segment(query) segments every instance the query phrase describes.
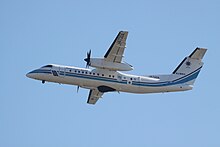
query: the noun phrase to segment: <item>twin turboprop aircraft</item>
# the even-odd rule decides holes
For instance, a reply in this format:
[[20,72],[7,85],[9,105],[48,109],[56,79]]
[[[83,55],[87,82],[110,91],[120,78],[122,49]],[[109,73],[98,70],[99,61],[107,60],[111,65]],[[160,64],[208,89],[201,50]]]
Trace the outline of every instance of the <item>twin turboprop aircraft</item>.
[[[76,85],[79,87],[85,88],[90,90],[88,98],[87,103],[91,104],[95,104],[99,98],[101,98],[104,93],[116,91],[120,92],[139,93],[152,93],[171,92],[191,90],[196,79],[203,65],[202,59],[208,49],[201,48],[197,48],[188,56],[184,58],[184,59],[171,74],[163,75],[157,75],[143,76],[127,74],[120,72],[123,71],[128,71],[133,70],[133,67],[125,62],[122,62],[123,55],[126,45],[126,40],[128,35],[128,31],[120,31],[103,58],[91,58],[91,49],[87,54],[87,58],[85,59],[87,68],[78,68],[78,67],[50,64],[29,72],[26,76],[33,79],[40,80],[45,84],[45,81],[65,84]],[[87,67],[94,67],[94,69],[90,69]]]

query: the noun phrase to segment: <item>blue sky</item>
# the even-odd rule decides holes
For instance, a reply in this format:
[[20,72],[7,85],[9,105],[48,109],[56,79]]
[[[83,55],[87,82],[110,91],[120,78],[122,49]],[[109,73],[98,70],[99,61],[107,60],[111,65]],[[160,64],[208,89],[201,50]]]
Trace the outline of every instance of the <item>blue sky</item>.
[[[103,146],[107,147],[114,146],[124,146],[128,147],[135,146],[169,147],[220,146],[220,107],[218,67],[220,52],[220,2],[216,0],[191,0],[179,1],[169,0],[165,1],[159,0],[151,0],[147,1],[141,0],[133,1],[117,0],[107,1],[95,0],[91,1],[49,0],[31,1],[0,0],[0,36],[1,62],[2,70],[1,74],[0,111],[0,146],[9,147],[22,147],[26,146],[37,147],[58,147],[65,146],[92,147]],[[24,74],[43,65],[50,63],[85,67],[84,59],[88,50],[92,49],[92,57],[102,57],[120,30],[129,30],[124,60],[134,66],[135,70],[128,73],[139,74],[155,74],[171,73],[183,58],[189,54],[197,47],[205,47],[209,49],[204,59],[205,64],[198,78],[192,91],[175,93],[137,95],[124,93],[108,93],[94,106],[86,104],[88,94],[88,90],[82,89],[77,94],[75,86],[47,83],[42,85],[40,81],[35,81],[27,78]]]

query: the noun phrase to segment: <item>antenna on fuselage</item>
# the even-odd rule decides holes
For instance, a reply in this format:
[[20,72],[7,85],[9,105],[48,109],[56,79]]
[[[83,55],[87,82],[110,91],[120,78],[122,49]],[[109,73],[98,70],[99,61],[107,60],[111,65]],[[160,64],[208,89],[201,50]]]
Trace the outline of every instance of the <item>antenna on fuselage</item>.
[[77,88],[77,94],[78,92],[80,87],[78,85]]

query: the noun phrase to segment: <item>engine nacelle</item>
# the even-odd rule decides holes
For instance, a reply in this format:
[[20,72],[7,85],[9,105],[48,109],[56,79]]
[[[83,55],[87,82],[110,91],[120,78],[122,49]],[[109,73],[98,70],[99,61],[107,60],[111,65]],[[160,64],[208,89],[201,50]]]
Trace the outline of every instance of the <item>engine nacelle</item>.
[[114,70],[121,71],[128,71],[133,70],[133,67],[130,65],[126,63],[119,63],[106,61],[105,59],[101,58],[91,58],[90,61],[90,66],[93,67],[104,69]]

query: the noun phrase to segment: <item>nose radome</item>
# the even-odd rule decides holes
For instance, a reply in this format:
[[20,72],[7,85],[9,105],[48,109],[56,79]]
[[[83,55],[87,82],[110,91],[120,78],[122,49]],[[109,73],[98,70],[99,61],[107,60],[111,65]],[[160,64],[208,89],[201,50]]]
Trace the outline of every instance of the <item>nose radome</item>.
[[31,78],[30,73],[28,73],[25,75],[29,78]]
[[33,71],[30,72],[25,75],[29,78],[34,78],[34,74]]

